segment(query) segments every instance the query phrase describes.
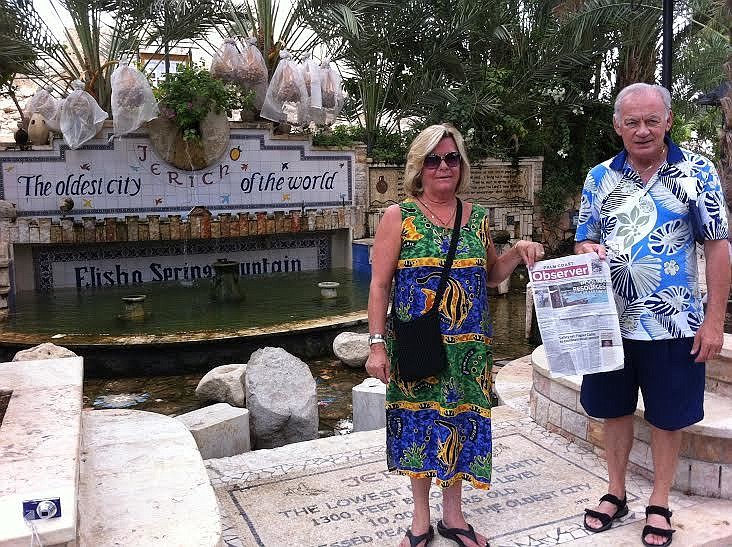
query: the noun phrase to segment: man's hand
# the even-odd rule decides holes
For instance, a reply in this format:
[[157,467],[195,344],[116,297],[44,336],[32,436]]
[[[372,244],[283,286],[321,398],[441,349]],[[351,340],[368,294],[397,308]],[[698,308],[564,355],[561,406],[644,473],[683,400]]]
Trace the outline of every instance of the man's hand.
[[379,379],[383,384],[388,384],[389,380],[389,372],[390,366],[386,351],[384,344],[378,343],[370,345],[370,352],[365,367],[370,376]]
[[575,254],[583,254],[588,253],[595,252],[601,260],[605,260],[606,256],[606,249],[602,244],[587,240],[580,242],[575,244],[575,249],[574,247]]
[[723,325],[716,321],[705,319],[695,335],[693,346],[690,353],[693,355],[696,354],[695,362],[699,363],[704,362],[715,357],[720,353],[723,343]]

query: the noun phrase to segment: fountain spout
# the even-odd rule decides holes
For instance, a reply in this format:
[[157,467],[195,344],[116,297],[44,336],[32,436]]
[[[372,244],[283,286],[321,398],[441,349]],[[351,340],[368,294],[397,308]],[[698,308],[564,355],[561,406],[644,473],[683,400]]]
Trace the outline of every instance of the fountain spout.
[[215,272],[215,276],[213,280],[212,294],[211,296],[214,301],[225,302],[233,302],[243,300],[243,295],[239,286],[239,263],[225,259],[219,259],[211,265]]

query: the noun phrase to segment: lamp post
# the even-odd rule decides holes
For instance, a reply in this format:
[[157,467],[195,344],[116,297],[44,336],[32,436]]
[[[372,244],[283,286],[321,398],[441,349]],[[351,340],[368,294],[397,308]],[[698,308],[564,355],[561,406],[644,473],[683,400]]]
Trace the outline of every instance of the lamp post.
[[662,84],[667,90],[671,91],[672,75],[672,50],[673,28],[673,0],[663,0],[662,11],[663,15],[662,22]]

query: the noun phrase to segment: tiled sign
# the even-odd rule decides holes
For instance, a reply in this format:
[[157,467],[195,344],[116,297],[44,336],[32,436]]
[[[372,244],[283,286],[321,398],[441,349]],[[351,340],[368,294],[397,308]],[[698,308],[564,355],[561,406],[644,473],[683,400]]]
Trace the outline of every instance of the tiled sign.
[[219,258],[237,262],[240,276],[245,276],[295,272],[330,268],[331,262],[330,237],[321,234],[307,237],[291,236],[279,236],[275,238],[258,238],[203,241],[193,244],[182,241],[165,244],[141,244],[92,245],[80,247],[62,246],[34,250],[34,268],[36,272],[36,288],[42,290],[64,287],[75,287],[81,290],[95,288],[137,284],[158,281],[194,281],[201,278],[208,278],[214,275],[212,264]]
[[186,214],[193,206],[202,205],[214,213],[230,211],[267,211],[312,208],[340,207],[353,204],[354,152],[314,151],[307,142],[273,139],[266,130],[232,129],[228,149],[216,163],[197,171],[179,170],[158,157],[145,134],[132,134],[109,142],[105,139],[94,139],[78,150],[71,150],[60,140],[55,140],[53,150],[20,152],[14,150],[0,151],[0,197],[15,204],[20,216],[60,216],[59,204],[61,200],[73,200],[73,214],[101,217],[129,214]]

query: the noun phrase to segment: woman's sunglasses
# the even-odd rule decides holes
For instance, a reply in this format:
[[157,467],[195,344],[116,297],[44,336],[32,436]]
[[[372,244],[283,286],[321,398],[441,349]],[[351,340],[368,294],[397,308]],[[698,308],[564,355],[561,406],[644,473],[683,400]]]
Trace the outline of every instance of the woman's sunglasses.
[[459,152],[450,152],[444,155],[440,155],[433,153],[428,154],[423,161],[423,167],[429,169],[436,169],[442,164],[443,160],[449,168],[454,168],[461,164],[461,156]]

